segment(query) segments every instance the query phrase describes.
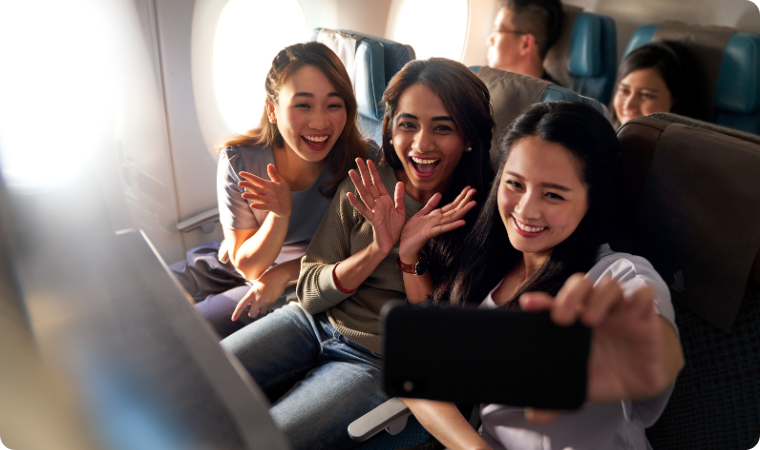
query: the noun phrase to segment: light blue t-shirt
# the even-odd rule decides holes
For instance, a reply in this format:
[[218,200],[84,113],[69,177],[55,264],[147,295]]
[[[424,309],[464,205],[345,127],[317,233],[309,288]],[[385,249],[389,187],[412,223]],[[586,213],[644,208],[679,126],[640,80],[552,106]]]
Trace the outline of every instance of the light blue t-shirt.
[[[250,207],[250,202],[240,197],[245,190],[237,185],[241,178],[238,173],[242,171],[249,172],[268,181],[267,165],[275,163],[273,151],[270,147],[227,147],[220,154],[217,177],[217,187],[220,222],[226,229],[241,230],[259,228],[270,211],[255,210]],[[331,178],[330,169],[326,166],[316,181],[306,189],[292,192],[292,212],[282,250],[275,261],[276,264],[299,258],[304,255],[310,241],[330,204],[332,199],[321,194],[320,187]],[[223,241],[219,251],[219,259],[223,262],[228,261],[228,248]]]
[[[481,415],[483,426],[482,436],[494,450],[514,449],[529,450],[555,450],[612,449],[639,450],[652,449],[646,440],[645,428],[653,425],[662,413],[671,395],[674,384],[664,392],[650,400],[637,402],[625,401],[603,404],[586,404],[576,411],[561,413],[557,420],[547,425],[534,425],[525,420],[523,408],[493,404],[481,405]],[[585,276],[596,284],[606,276],[618,280],[626,298],[643,285],[648,285],[655,292],[655,306],[658,314],[670,322],[676,331],[675,317],[668,287],[650,263],[644,258],[624,253],[613,252],[607,244],[601,247],[597,262]],[[491,291],[480,308],[496,308]]]

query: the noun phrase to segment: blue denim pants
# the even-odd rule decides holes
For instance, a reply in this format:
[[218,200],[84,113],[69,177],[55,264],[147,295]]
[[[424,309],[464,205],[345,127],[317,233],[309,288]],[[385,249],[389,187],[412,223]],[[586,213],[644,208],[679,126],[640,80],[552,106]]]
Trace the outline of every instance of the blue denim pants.
[[266,394],[297,377],[304,377],[273,404],[269,412],[275,423],[290,441],[293,449],[349,449],[361,445],[348,436],[347,427],[353,421],[388,399],[382,388],[381,357],[350,341],[335,330],[324,312],[313,316],[304,311],[298,304],[293,302],[275,311],[224,339],[220,344],[238,359]]

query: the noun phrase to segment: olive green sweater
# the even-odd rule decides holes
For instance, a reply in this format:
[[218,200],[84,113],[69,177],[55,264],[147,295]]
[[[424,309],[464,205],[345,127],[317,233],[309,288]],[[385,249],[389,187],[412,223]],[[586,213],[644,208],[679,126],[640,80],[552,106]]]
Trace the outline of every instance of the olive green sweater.
[[[326,311],[330,321],[339,333],[359,345],[377,354],[382,354],[382,345],[380,311],[385,303],[392,300],[407,301],[402,272],[396,266],[398,247],[394,248],[354,293],[344,293],[335,285],[332,273],[335,265],[368,246],[373,241],[373,230],[371,224],[349,203],[346,193],[351,192],[360,197],[351,179],[347,177],[340,185],[334,198],[312,240],[302,261],[297,288],[298,299],[304,310],[311,315]],[[395,170],[389,166],[381,166],[378,170],[387,192],[392,196],[397,182]],[[417,213],[423,206],[406,193],[405,200],[407,219]]]

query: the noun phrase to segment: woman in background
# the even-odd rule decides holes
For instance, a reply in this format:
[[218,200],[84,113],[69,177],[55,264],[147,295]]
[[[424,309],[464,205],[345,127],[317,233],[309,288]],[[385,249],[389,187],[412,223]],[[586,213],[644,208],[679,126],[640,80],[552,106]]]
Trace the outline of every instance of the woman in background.
[[620,65],[618,72],[618,81],[611,110],[613,125],[617,128],[634,118],[660,112],[670,112],[684,116],[693,117],[696,110],[691,99],[700,97],[692,89],[693,70],[688,55],[683,47],[673,42],[658,42],[644,45],[629,53]]

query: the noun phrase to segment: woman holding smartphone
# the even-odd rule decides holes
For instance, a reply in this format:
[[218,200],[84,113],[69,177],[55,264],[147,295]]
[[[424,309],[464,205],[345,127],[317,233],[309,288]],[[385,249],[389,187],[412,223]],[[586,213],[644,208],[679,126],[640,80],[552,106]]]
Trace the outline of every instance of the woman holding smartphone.
[[[464,252],[458,262],[429,293],[435,302],[476,304],[483,308],[511,308],[530,312],[549,311],[553,322],[563,327],[578,321],[592,329],[591,353],[589,357],[587,403],[580,410],[568,412],[541,411],[498,405],[482,405],[483,436],[473,429],[453,404],[426,400],[404,399],[419,421],[447,448],[606,449],[648,449],[644,428],[652,425],[663,411],[683,362],[668,287],[646,259],[612,251],[605,241],[612,202],[616,200],[616,184],[621,164],[618,142],[610,123],[595,109],[581,103],[559,102],[535,104],[513,122],[500,144],[502,154],[498,177],[463,248]],[[515,342],[516,347],[530,342]]]

